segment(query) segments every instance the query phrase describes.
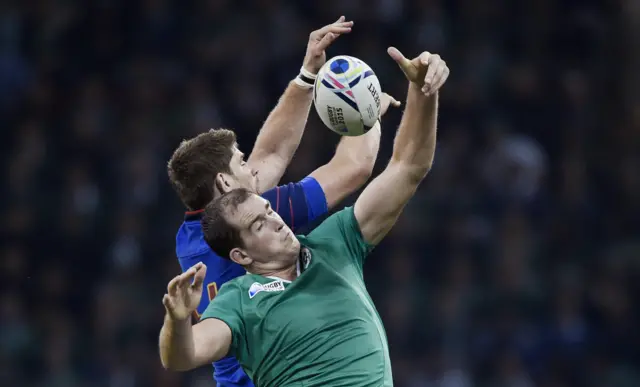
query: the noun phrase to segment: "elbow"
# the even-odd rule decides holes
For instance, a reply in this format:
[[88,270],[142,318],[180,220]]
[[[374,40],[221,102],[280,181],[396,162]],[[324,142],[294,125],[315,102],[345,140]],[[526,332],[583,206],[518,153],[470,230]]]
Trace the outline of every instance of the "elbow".
[[372,176],[375,163],[375,157],[363,157],[356,160],[352,159],[348,160],[337,160],[332,163],[334,171],[344,171],[339,175],[342,175],[350,191],[355,191],[364,185]]
[[169,371],[174,371],[174,372],[178,371],[173,365],[161,357],[161,364],[164,370]]
[[161,358],[161,363],[163,368],[168,371],[177,372],[183,372],[188,371],[192,368],[188,367],[187,366],[186,368],[184,364],[179,364],[175,362],[171,362],[166,359]]
[[177,371],[171,362],[169,362],[164,356],[163,358],[162,353],[160,357],[162,368],[168,371]]
[[414,167],[410,168],[408,174],[411,180],[414,181],[418,182],[418,183],[425,179],[429,172],[430,172],[432,165],[431,163],[428,164],[421,165],[417,166],[412,166]]
[[353,181],[358,183],[358,187],[364,185],[371,177],[373,173],[374,163],[375,165],[375,160],[366,160],[366,161],[357,166],[354,170],[353,175]]
[[160,358],[161,364],[164,369],[168,371],[179,371],[174,363],[170,361],[170,359],[163,355],[162,351],[160,354]]
[[354,192],[364,186],[371,177],[373,172],[373,163],[369,164],[367,163],[363,163],[359,165],[353,165],[347,178],[347,184],[350,192]]
[[357,182],[361,185],[365,184],[372,176],[376,160],[376,154],[368,156],[364,156],[359,159],[352,162],[353,168],[353,180]]
[[170,348],[160,346],[160,358],[161,364],[164,369],[168,371],[179,372],[183,372],[188,371],[194,368],[193,363],[194,363],[189,357],[184,354],[171,353]]

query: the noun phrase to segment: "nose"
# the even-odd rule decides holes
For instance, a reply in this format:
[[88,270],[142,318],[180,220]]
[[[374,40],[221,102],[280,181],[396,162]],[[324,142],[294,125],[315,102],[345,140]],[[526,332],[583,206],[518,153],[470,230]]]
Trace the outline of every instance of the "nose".
[[258,174],[258,170],[256,169],[252,169],[251,174],[253,175],[251,176],[256,176]]
[[284,224],[283,223],[279,223],[278,227],[277,225],[277,230],[278,232],[282,230],[284,226]]

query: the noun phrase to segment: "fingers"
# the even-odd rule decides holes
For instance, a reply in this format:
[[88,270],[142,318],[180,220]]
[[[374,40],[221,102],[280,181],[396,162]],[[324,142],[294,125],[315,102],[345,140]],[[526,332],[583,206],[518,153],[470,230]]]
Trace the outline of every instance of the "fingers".
[[430,53],[426,51],[424,52],[422,52],[418,58],[421,64],[425,66],[428,66],[433,57],[437,55],[433,55]]
[[401,102],[397,100],[393,97],[387,93],[382,92],[384,93],[383,94],[384,98],[388,100],[390,105],[396,107],[400,106],[401,104]]
[[181,275],[174,277],[169,283],[167,287],[167,289],[168,295],[173,296],[175,296],[177,294],[177,290],[180,279]]
[[187,271],[180,275],[180,278],[178,283],[178,287],[183,289],[191,285],[195,276],[197,272],[197,270],[195,266],[190,267]]
[[326,33],[330,32],[339,34],[346,33],[350,32],[352,28],[353,24],[352,20],[351,22],[348,22],[336,24],[328,26]]
[[338,35],[350,32],[353,26],[354,22],[352,21],[344,21],[345,19],[343,15],[336,22],[325,26],[311,33],[311,38],[314,40],[320,40],[324,38],[324,36],[330,32]]
[[382,98],[382,103],[380,113],[380,117],[384,116],[388,110],[390,106],[397,107],[398,107],[402,104],[394,98],[392,96],[388,94],[383,92],[382,95],[381,100]]
[[397,100],[393,97],[385,93],[384,94],[388,97],[390,101],[390,105],[396,107],[397,107],[401,106],[401,102]]
[[424,80],[424,85],[422,91],[427,94],[433,90],[434,76],[439,67],[440,57],[436,54],[432,55],[428,53],[423,53],[420,57],[420,63],[427,66],[427,71]]
[[194,277],[193,284],[193,288],[197,290],[202,288],[204,280],[206,275],[207,267],[202,263],[200,263],[196,265],[196,273]]
[[323,51],[332,44],[339,35],[331,32],[329,32],[322,38],[316,47],[319,53]]
[[168,284],[167,289],[168,296],[174,297],[178,293],[178,289],[183,289],[189,286],[199,287],[202,286],[204,279],[206,275],[206,265],[200,262],[190,268],[185,272],[180,275],[173,278]]
[[[439,89],[444,83],[448,77],[449,71],[445,61],[437,54],[433,54],[426,58],[428,68],[424,80],[424,85],[422,90],[426,95],[430,95],[438,91]],[[424,62],[424,58],[420,57],[423,64]]]
[[446,65],[445,61],[441,60],[438,64],[437,68],[434,75],[430,93],[431,95],[440,89],[447,79],[449,74],[449,69]]

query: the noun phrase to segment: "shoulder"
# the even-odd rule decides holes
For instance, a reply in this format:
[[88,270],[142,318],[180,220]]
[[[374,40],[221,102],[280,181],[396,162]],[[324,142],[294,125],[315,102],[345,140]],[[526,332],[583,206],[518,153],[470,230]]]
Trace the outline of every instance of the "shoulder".
[[219,294],[226,293],[239,293],[250,288],[252,282],[250,276],[245,273],[244,274],[230,280],[226,282],[221,286],[219,290]]
[[364,257],[370,253],[374,246],[369,244],[363,237],[353,207],[347,207],[342,210],[335,213],[324,221],[313,231],[309,234],[307,238],[298,238],[302,243],[314,248],[331,246],[339,252],[354,258],[359,265],[363,262]]
[[182,270],[185,271],[192,266],[200,262],[204,263],[207,267],[207,273],[206,280],[207,284],[215,282],[218,286],[235,278],[242,275],[246,272],[242,267],[227,259],[222,258],[211,250],[204,240],[201,227],[199,221],[186,221],[180,228],[176,240],[176,254]]
[[204,239],[201,224],[199,220],[185,220],[180,227],[176,235],[176,253],[179,259],[203,253],[210,250]]
[[336,212],[323,221],[316,229],[310,233],[308,239],[323,238],[332,238],[343,235],[347,232],[351,232],[355,229],[359,230],[355,216],[353,207],[351,206]]

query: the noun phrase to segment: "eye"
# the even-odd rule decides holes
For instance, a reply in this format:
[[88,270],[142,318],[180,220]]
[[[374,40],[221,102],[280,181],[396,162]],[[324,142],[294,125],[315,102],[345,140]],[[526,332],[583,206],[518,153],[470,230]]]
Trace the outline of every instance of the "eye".
[[262,229],[263,225],[264,222],[260,222],[256,230],[259,231]]

